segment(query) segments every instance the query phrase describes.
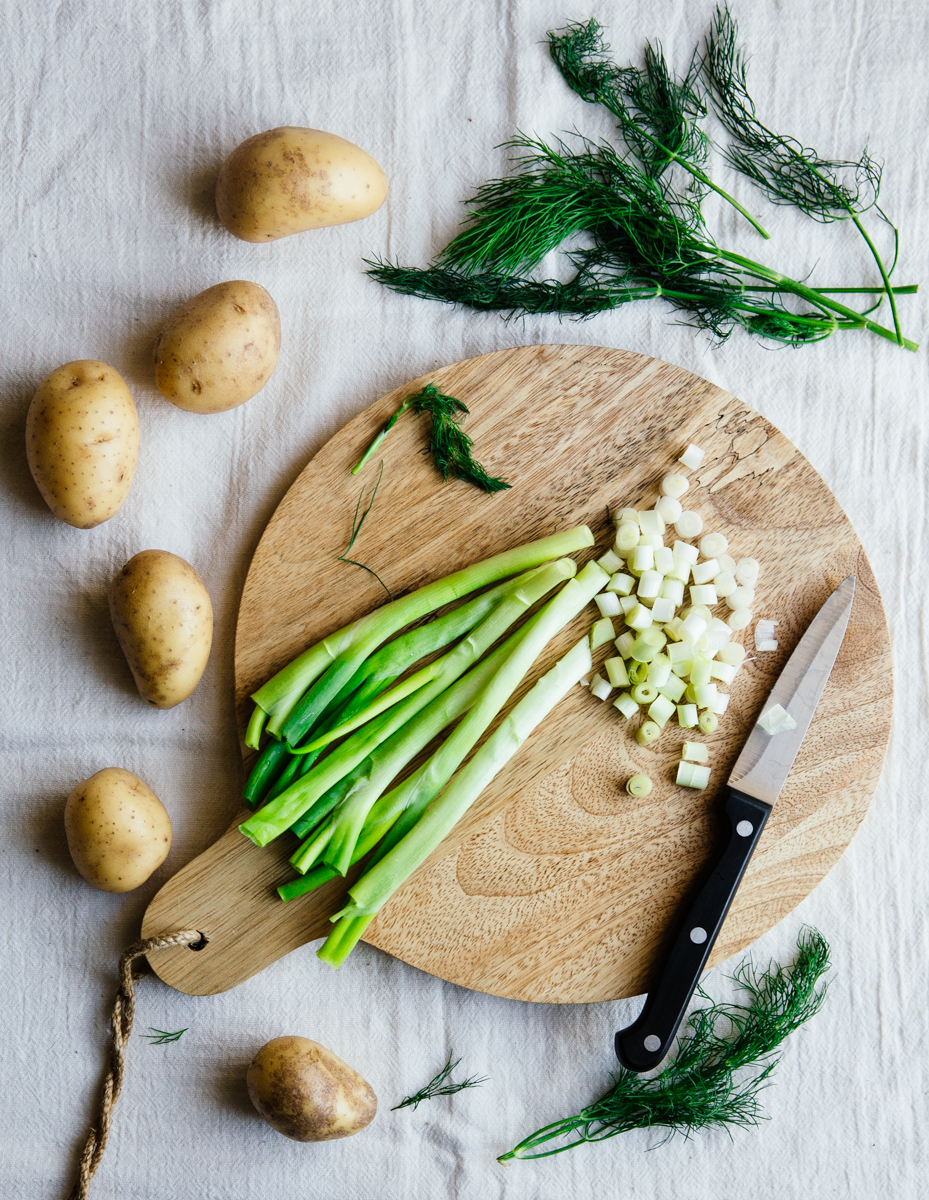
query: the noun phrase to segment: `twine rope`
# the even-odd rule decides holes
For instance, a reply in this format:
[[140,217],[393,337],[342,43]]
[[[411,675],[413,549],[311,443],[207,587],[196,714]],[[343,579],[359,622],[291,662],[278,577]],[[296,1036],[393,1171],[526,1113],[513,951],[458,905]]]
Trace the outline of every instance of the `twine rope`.
[[110,1025],[112,1041],[109,1066],[105,1079],[96,1120],[90,1130],[81,1156],[79,1177],[69,1196],[69,1200],[86,1200],[90,1183],[102,1160],[111,1127],[113,1110],[121,1092],[125,1076],[125,1049],[132,1031],[136,1007],[135,983],[147,972],[134,970],[134,963],[151,951],[179,946],[189,946],[202,940],[202,934],[196,930],[183,930],[162,936],[141,940],[130,946],[121,956],[118,965],[118,987],[114,1001]]

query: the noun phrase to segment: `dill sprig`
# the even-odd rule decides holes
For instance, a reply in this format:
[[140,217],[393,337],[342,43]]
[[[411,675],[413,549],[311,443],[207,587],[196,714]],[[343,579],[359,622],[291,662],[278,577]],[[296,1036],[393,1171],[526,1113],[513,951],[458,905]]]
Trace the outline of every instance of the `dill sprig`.
[[694,59],[684,79],[672,75],[659,44],[646,43],[643,68],[619,67],[610,57],[600,24],[593,18],[586,22],[574,22],[548,34],[550,54],[568,85],[587,102],[601,104],[617,117],[624,140],[643,165],[647,175],[656,180],[675,162],[693,177],[699,190],[711,189],[744,216],[765,238],[770,237],[757,220],[702,170],[709,153],[709,139],[698,123],[706,114],[706,101],[699,90],[698,63]]
[[388,597],[393,599],[391,591],[380,577],[373,569],[358,561],[348,557],[369,513],[373,507],[383,474],[383,462],[378,477],[373,489],[370,501],[362,514],[361,507],[367,487],[363,487],[358,499],[353,517],[351,534],[349,542],[344,552],[338,556],[338,561],[357,566],[372,575],[381,585],[387,593]]
[[[716,110],[733,142],[724,153],[731,165],[762,189],[772,203],[793,206],[821,224],[850,219],[863,238],[879,270],[890,301],[898,343],[904,344],[890,279],[897,258],[898,232],[877,204],[883,167],[865,151],[857,161],[827,159],[792,136],[777,134],[758,120],[754,103],[747,88],[747,65],[744,49],[738,46],[738,28],[727,7],[718,7],[707,41],[702,66],[712,89]],[[888,270],[858,217],[873,207],[893,231],[895,242],[894,262]]]
[[[829,947],[820,932],[807,928],[798,937],[798,954],[791,967],[773,963],[761,974],[746,959],[732,978],[747,995],[746,1003],[713,1003],[690,1014],[686,1033],[679,1039],[676,1056],[658,1076],[647,1079],[623,1069],[614,1079],[613,1087],[599,1100],[579,1113],[540,1129],[497,1160],[547,1157],[589,1142],[597,1142],[634,1129],[667,1128],[668,1138],[679,1132],[686,1137],[705,1128],[751,1127],[763,1119],[758,1098],[780,1059],[770,1057],[787,1036],[819,1011],[826,991],[818,985],[829,964]],[[752,1070],[751,1076],[739,1076],[743,1070]]]
[[409,410],[428,414],[432,420],[429,448],[434,464],[445,480],[452,476],[474,485],[489,493],[508,489],[511,485],[503,480],[490,476],[470,452],[474,441],[461,429],[461,422],[470,411],[461,400],[440,393],[432,382],[418,392],[407,396],[376,436],[351,472],[357,474],[380,446],[403,412]]
[[187,1030],[188,1027],[174,1032],[168,1032],[149,1027],[150,1032],[140,1036],[149,1039],[151,1045],[159,1045],[178,1041]]
[[455,1083],[450,1082],[450,1076],[460,1063],[461,1058],[453,1060],[451,1051],[448,1058],[442,1069],[419,1091],[411,1096],[407,1097],[390,1110],[393,1111],[407,1107],[411,1107],[415,1110],[422,1101],[442,1096],[449,1096],[465,1089],[478,1086],[485,1082],[487,1077],[472,1076],[462,1081]]

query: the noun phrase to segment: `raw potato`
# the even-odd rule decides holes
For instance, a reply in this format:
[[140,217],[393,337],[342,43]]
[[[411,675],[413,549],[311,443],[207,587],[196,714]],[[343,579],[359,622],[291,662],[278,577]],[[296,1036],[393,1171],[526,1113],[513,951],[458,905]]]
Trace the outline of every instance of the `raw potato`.
[[131,890],[141,885],[166,858],[171,844],[171,823],[165,808],[152,790],[134,774],[121,768],[109,767],[98,772],[75,788],[68,797],[65,809],[65,827],[70,853],[77,869],[87,881],[100,890],[119,893]]
[[166,399],[180,408],[196,413],[218,413],[237,407],[259,392],[269,380],[277,363],[281,343],[279,309],[266,289],[253,282],[238,280],[218,284],[194,296],[173,314],[159,335],[155,348],[156,384]]
[[361,1075],[320,1044],[300,1036],[286,1036],[273,1039],[259,1050],[247,1072],[247,1088],[253,1103],[265,1121],[284,1136],[303,1142],[331,1140],[353,1135],[369,1124],[376,1114],[378,1100],[370,1086]]
[[183,701],[194,691],[204,671],[211,647],[213,620],[210,598],[197,571],[182,558],[163,550],[146,550],[135,555],[116,576],[110,589],[109,602],[113,625],[141,696],[158,708],[171,708]]
[[360,220],[380,208],[387,196],[387,178],[378,163],[360,147],[332,133],[300,127],[281,127],[258,134],[240,144],[224,162],[216,184],[216,205],[220,220],[233,235],[250,242],[267,242],[307,230]]
[[56,517],[77,528],[90,529],[111,518],[124,503],[132,483],[139,452],[139,424],[133,397],[117,370],[98,360],[77,360],[57,368],[42,383],[31,402],[27,417],[26,444],[29,467],[41,494]]

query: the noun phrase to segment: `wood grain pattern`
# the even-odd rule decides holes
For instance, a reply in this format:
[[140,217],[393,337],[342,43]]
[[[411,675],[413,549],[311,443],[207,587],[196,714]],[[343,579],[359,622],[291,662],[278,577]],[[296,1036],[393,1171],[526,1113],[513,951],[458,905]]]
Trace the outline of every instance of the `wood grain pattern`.
[[[716,964],[744,948],[792,910],[830,870],[855,833],[877,784],[890,729],[892,694],[889,633],[870,566],[844,513],[812,467],[784,436],[730,394],[678,367],[629,352],[589,346],[533,346],[501,351],[455,364],[398,388],[363,412],[318,453],[281,502],[255,553],[242,596],[236,642],[236,684],[242,730],[250,692],[310,643],[382,602],[384,592],[370,575],[340,563],[361,485],[375,478],[378,459],[358,478],[349,472],[360,451],[406,394],[431,380],[472,408],[467,425],[486,469],[515,483],[510,491],[489,497],[461,483],[443,484],[423,455],[425,422],[402,419],[383,448],[384,476],[374,509],[352,553],[378,571],[396,595],[510,546],[583,522],[592,526],[602,553],[612,537],[606,507],[616,499],[640,508],[655,502],[658,481],[690,440],[708,451],[687,498],[709,529],[725,531],[734,557],[753,555],[763,563],[755,611],[778,620],[779,651],[754,658],[736,676],[730,708],[710,742],[713,786],[701,794],[672,783],[684,731],[670,725],[654,747],[638,747],[616,710],[576,688],[528,741],[448,838],[370,925],[366,940],[417,967],[464,986],[527,1001],[584,1002],[630,996],[645,990],[676,910],[717,849],[723,824],[716,796],[772,682],[820,604],[847,574],[859,580],[847,638],[800,756],[768,824],[710,961]],[[240,813],[227,834],[162,888],[147,911],[142,936],[178,927],[199,927],[210,940],[201,952],[177,948],[152,955],[153,967],[166,982],[188,993],[209,994],[231,988],[291,950],[328,933],[328,916],[347,886],[342,880],[285,905],[272,888],[289,876],[287,837],[260,851],[237,832]],[[590,624],[588,615],[551,644],[530,683]],[[647,799],[630,799],[621,784],[634,771],[647,771],[656,785]]]

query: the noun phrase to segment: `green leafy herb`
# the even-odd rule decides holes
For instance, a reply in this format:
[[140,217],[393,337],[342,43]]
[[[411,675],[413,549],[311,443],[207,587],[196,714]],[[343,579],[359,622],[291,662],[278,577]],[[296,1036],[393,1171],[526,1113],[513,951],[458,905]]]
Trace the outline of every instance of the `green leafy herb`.
[[374,487],[367,508],[361,514],[361,507],[366,488],[360,493],[353,519],[350,539],[345,551],[338,557],[338,561],[357,566],[371,574],[381,585],[392,600],[392,594],[387,586],[374,570],[362,563],[348,557],[368,515],[373,507],[376,496],[383,474],[383,462],[378,477]]
[[411,1107],[415,1110],[422,1101],[441,1096],[450,1096],[464,1089],[478,1086],[487,1081],[485,1077],[473,1076],[456,1083],[450,1082],[451,1073],[456,1069],[460,1062],[460,1058],[453,1061],[451,1052],[444,1066],[421,1090],[411,1096],[407,1097],[390,1110],[393,1111],[407,1107]]
[[679,1041],[676,1056],[658,1076],[646,1079],[624,1069],[615,1077],[613,1087],[598,1101],[576,1115],[544,1126],[498,1160],[548,1157],[588,1142],[597,1142],[634,1129],[660,1127],[686,1136],[705,1128],[754,1126],[763,1118],[757,1098],[779,1062],[771,1056],[789,1034],[818,1012],[826,991],[818,984],[829,965],[829,946],[817,930],[803,930],[798,940],[798,954],[791,968],[772,963],[765,972],[757,973],[748,959],[739,966],[733,980],[748,994],[745,1004],[712,1004],[690,1014],[687,1031]]
[[352,471],[356,475],[371,458],[406,409],[429,414],[432,419],[432,427],[429,449],[436,467],[447,481],[450,475],[470,483],[489,493],[507,489],[512,485],[500,479],[490,477],[481,465],[472,457],[473,440],[461,429],[461,421],[470,412],[462,400],[440,393],[431,382],[417,393],[408,395],[374,439]]
[[150,1044],[159,1045],[178,1041],[187,1030],[187,1026],[183,1029],[173,1032],[167,1032],[149,1027],[150,1033],[141,1035],[150,1040]]
[[[880,190],[882,167],[865,151],[857,161],[829,160],[790,136],[776,134],[757,119],[755,105],[747,89],[745,52],[737,46],[738,27],[727,9],[718,7],[707,42],[703,67],[711,84],[718,114],[734,142],[725,152],[732,166],[759,186],[773,203],[794,206],[822,224],[850,218],[869,248],[888,291],[898,343],[904,344],[889,277],[894,265],[888,271],[858,217],[872,207],[890,224],[877,202]],[[897,230],[892,226],[895,242],[894,264],[896,259]]]

